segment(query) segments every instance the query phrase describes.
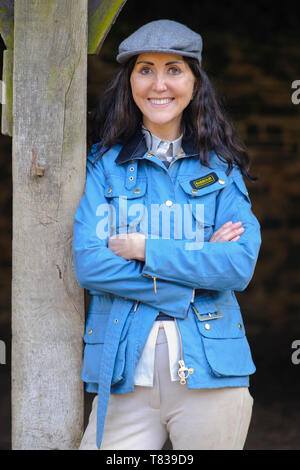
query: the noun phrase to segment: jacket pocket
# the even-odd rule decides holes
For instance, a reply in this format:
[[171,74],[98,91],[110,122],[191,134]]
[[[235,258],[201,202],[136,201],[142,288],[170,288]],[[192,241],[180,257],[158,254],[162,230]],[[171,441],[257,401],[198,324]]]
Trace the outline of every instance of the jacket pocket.
[[196,317],[197,326],[202,339],[206,358],[213,374],[218,377],[235,376],[246,376],[254,373],[256,369],[252,359],[250,348],[245,333],[244,326],[240,310],[236,308],[228,307],[221,307],[213,311],[213,308],[209,313],[201,311],[198,305],[197,308],[201,321]]
[[105,314],[101,313],[90,313],[88,316],[85,328],[84,339],[85,344],[83,361],[82,376],[82,380],[86,382],[98,382],[99,375],[102,361],[102,355],[106,328],[109,312]]
[[190,212],[194,221],[192,230],[196,230],[197,236],[199,240],[208,241],[212,234],[215,223],[216,203],[216,199],[219,193],[228,183],[228,179],[224,171],[217,170],[213,170],[210,172],[213,176],[212,183],[202,187],[194,188],[191,182],[204,181],[205,176],[193,177],[182,177],[178,179],[180,186],[184,193],[187,204],[187,208],[186,210]]
[[[86,382],[98,382],[102,367],[103,353],[106,332],[108,319],[112,312],[102,313],[94,313],[89,313],[85,327],[84,340],[85,344],[84,353],[82,373],[82,380]],[[134,313],[134,304],[125,321],[119,341],[113,368],[111,384],[113,385],[123,380],[124,376],[128,338],[128,334]]]
[[147,181],[138,179],[135,186],[130,189],[124,188],[124,183],[122,178],[116,176],[112,176],[112,180],[106,184],[105,195],[108,200],[111,207],[110,216],[110,220],[111,234],[128,233],[139,231],[137,227],[147,220],[147,210],[145,204],[145,200],[147,185]]

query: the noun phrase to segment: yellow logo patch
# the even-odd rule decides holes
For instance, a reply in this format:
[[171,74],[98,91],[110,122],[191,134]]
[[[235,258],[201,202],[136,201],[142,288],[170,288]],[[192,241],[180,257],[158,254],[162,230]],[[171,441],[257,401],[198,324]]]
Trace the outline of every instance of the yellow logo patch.
[[190,181],[192,188],[197,189],[202,189],[202,188],[210,185],[215,183],[218,179],[217,174],[213,172],[208,174],[203,177],[195,179]]

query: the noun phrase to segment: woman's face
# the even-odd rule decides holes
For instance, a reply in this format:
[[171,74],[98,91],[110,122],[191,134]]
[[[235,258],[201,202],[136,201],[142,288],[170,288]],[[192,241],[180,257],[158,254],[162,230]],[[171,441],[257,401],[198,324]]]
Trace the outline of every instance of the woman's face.
[[179,137],[181,120],[183,111],[187,106],[192,98],[195,82],[195,78],[190,68],[180,55],[164,53],[143,53],[138,56],[132,72],[130,80],[133,98],[143,115],[143,123],[151,132],[160,137],[160,135],[171,140]]

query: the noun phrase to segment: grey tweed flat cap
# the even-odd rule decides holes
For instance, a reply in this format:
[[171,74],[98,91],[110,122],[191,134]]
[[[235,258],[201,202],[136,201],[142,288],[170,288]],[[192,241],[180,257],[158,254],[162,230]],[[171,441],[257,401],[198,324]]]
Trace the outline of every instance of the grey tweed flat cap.
[[172,53],[197,59],[201,66],[202,52],[202,37],[183,24],[170,20],[158,20],[145,24],[120,43],[116,59],[119,63],[123,64],[133,56],[146,52],[157,52]]

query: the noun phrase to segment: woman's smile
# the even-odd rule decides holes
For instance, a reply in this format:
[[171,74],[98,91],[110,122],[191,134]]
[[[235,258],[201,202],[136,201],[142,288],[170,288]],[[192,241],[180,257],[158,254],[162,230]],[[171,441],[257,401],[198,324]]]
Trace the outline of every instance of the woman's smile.
[[174,98],[148,98],[148,100],[153,107],[156,108],[162,108],[166,107],[171,104],[174,100]]

